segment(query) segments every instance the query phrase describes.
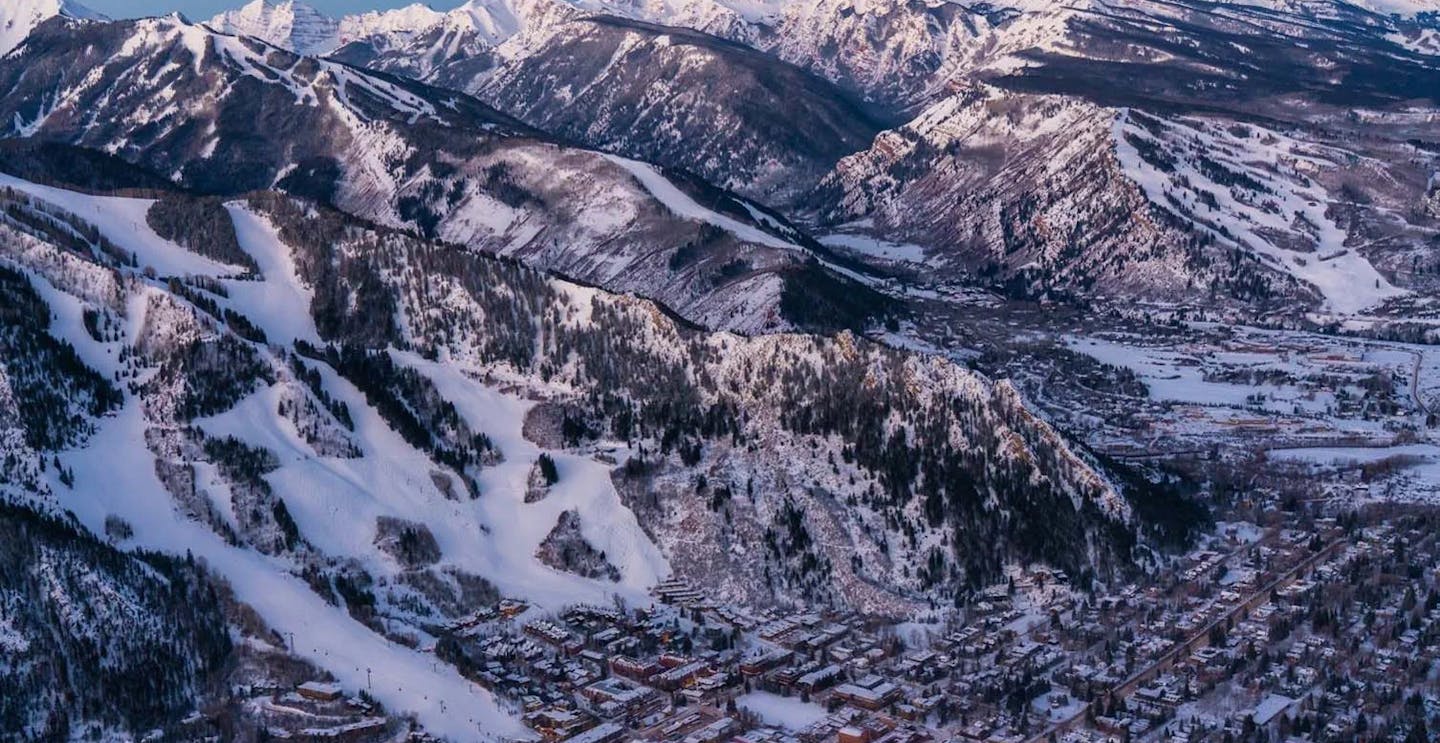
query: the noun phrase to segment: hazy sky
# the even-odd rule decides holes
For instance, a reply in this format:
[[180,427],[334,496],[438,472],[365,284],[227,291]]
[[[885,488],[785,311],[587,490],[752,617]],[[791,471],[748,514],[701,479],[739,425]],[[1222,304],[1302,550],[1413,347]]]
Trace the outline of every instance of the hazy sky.
[[[217,12],[246,4],[249,0],[78,0],[82,5],[115,18],[159,15],[178,10],[193,20],[202,20],[210,18]],[[299,0],[331,16],[366,10],[396,8],[411,4],[417,0]],[[426,3],[440,11],[459,6],[463,0],[430,0]]]

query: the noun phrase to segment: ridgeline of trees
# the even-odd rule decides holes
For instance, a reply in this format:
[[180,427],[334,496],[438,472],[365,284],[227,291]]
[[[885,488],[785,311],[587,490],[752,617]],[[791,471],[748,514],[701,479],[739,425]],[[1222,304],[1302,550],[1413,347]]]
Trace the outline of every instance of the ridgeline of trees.
[[232,648],[217,592],[201,568],[191,561],[149,553],[123,553],[68,522],[0,501],[0,614],[10,632],[0,634],[0,726],[7,740],[66,740],[81,722],[98,723],[125,731],[138,739],[151,730],[174,722],[196,708],[197,702],[221,672]]

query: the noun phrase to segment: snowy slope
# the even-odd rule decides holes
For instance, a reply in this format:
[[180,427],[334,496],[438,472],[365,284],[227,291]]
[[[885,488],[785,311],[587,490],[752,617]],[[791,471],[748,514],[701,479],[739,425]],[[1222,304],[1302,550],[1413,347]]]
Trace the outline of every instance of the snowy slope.
[[[1349,235],[1332,216],[1330,196],[1310,174],[1337,168],[1343,153],[1308,145],[1282,132],[1195,119],[1160,122],[1152,119],[1144,128],[1125,115],[1116,118],[1115,141],[1124,174],[1141,185],[1150,201],[1212,231],[1223,241],[1258,255],[1269,265],[1317,288],[1327,310],[1351,315],[1407,293],[1380,274],[1360,252],[1349,247]],[[1161,151],[1164,159],[1142,157],[1139,147]]]
[[158,236],[146,221],[146,213],[155,201],[151,199],[83,195],[72,191],[29,183],[0,172],[0,186],[22,190],[44,201],[61,207],[79,216],[108,235],[122,248],[135,254],[145,266],[150,266],[163,275],[221,275],[239,273],[239,269],[193,253]]
[[100,20],[103,16],[71,0],[8,0],[0,9],[0,57],[17,47],[37,24],[56,16],[64,16],[70,18]]
[[[596,152],[557,142],[468,96],[354,68],[334,60],[298,57],[251,38],[228,36],[173,17],[122,22],[92,33],[52,33],[44,48],[0,66],[0,83],[12,92],[0,101],[0,128],[22,136],[57,139],[120,155],[201,191],[232,193],[277,187],[320,197],[363,218],[514,257],[615,290],[642,292],[702,325],[752,332],[805,327],[863,327],[883,304],[873,292],[856,285],[852,311],[820,314],[800,323],[778,306],[783,289],[816,279],[807,268],[807,253],[789,248],[788,227],[699,180],[667,186],[702,196],[739,229],[713,232],[710,221],[670,209],[621,165]],[[252,127],[256,108],[268,111],[265,128]],[[81,76],[61,72],[74,64],[89,70]]]
[[867,144],[881,125],[878,114],[841,87],[767,54],[703,33],[610,15],[592,16],[558,0],[468,5],[450,13],[447,21],[396,46],[375,38],[339,49],[336,59],[472,93],[495,107],[541,129],[596,148],[690,172],[738,193],[778,206],[807,191],[833,162]]
[[[479,430],[497,443],[506,462],[480,477],[485,500],[453,501],[436,487],[437,464],[399,437],[354,388],[330,371],[323,384],[353,412],[358,457],[320,457],[288,418],[276,416],[276,402],[297,392],[293,382],[260,389],[224,413],[195,420],[204,436],[229,437],[276,453],[279,467],[267,478],[293,514],[309,549],[383,575],[397,572],[393,561],[376,547],[373,535],[377,516],[386,515],[424,523],[434,532],[445,555],[443,565],[488,577],[505,593],[551,608],[586,600],[603,604],[614,591],[637,603],[647,600],[644,590],[668,573],[666,565],[610,486],[604,465],[557,453],[565,484],[539,504],[524,503],[525,480],[540,450],[519,434],[529,401],[484,386],[456,370],[402,354],[398,362],[421,369]],[[414,711],[430,731],[462,741],[519,734],[520,728],[488,695],[447,668],[437,669],[431,658],[387,640],[315,594],[284,561],[226,541],[226,536],[185,515],[159,478],[154,436],[165,424],[150,392],[133,393],[82,447],[58,453],[71,483],[51,477],[46,489],[57,506],[74,512],[91,531],[103,532],[107,517],[121,517],[134,528],[133,546],[201,557],[282,636],[293,636],[296,652],[334,674],[347,688],[360,689],[373,669],[374,695],[392,709]],[[266,220],[238,204],[229,207],[241,246],[260,266],[261,280],[231,278],[236,270],[193,255],[142,227],[150,201],[87,196],[31,184],[6,176],[2,184],[82,216],[136,254],[137,266],[119,289],[126,295],[104,313],[118,312],[120,335],[99,342],[86,331],[79,315],[96,307],[73,287],[72,269],[30,240],[28,253],[0,252],[0,262],[33,270],[60,319],[50,331],[75,347],[86,362],[107,374],[154,378],[148,361],[120,361],[122,348],[159,348],[153,338],[188,333],[198,319],[201,335],[218,332],[204,317],[164,299],[163,282],[144,282],[139,272],[213,277],[227,289],[221,305],[246,316],[274,342],[320,341],[310,313],[311,291],[297,278],[293,256]],[[588,538],[616,562],[623,582],[609,586],[552,570],[533,558],[538,545],[562,510],[579,512]],[[222,502],[236,486],[197,462],[201,485]],[[0,226],[0,246],[8,245],[9,233]]]
[[[128,381],[123,407],[87,442],[58,454],[74,488],[51,476],[43,490],[97,529],[111,513],[133,522],[139,543],[209,555],[245,591],[260,591],[257,564],[285,573],[316,570],[374,587],[373,628],[427,638],[429,623],[466,612],[466,599],[432,593],[434,585],[479,585],[550,610],[576,601],[646,603],[646,588],[677,570],[735,598],[822,597],[880,611],[911,606],[946,588],[956,571],[994,572],[1002,559],[1033,560],[1043,535],[1004,532],[999,514],[1041,507],[1072,522],[1065,534],[1103,533],[1134,518],[1122,494],[1023,406],[1014,392],[946,362],[896,354],[854,337],[694,335],[643,301],[561,283],[510,263],[355,226],[344,216],[269,195],[226,207],[241,249],[253,258],[258,278],[214,262],[176,260],[181,248],[146,231],[124,243],[136,258],[86,283],[89,262],[28,239],[0,256],[37,276],[60,321],[52,327],[104,376]],[[913,457],[949,462],[955,487],[978,488],[963,519],[904,483],[881,477],[884,450],[913,446]],[[255,599],[269,624],[317,641],[314,659],[343,677],[356,672],[355,656],[318,634],[357,631],[332,612],[323,624],[302,624],[277,601]],[[64,193],[12,179],[5,184],[124,232],[111,215],[146,203]],[[543,546],[563,517],[608,568],[574,571],[542,561]],[[417,565],[388,552],[379,536],[385,523],[415,523],[433,538],[438,554]],[[1117,569],[1115,546],[1087,540],[1044,549],[1070,568]],[[793,531],[770,536],[786,549],[757,560],[735,545],[762,544],[788,513],[811,513],[814,540]],[[639,170],[667,206],[723,228],[742,229]],[[133,494],[119,500],[101,476],[118,452]],[[891,411],[844,420],[795,412],[881,404]],[[560,478],[536,497],[533,473],[542,452],[554,459]],[[937,544],[961,536],[990,550],[940,555]],[[887,502],[841,509],[881,484],[896,491]],[[883,526],[898,518],[921,537],[902,543]],[[856,462],[835,466],[846,439],[856,440]],[[396,686],[393,707],[426,710]],[[697,497],[693,482],[703,472],[716,493]],[[885,442],[891,428],[913,430],[909,443]],[[1016,502],[1014,478],[1036,483]],[[381,653],[376,639],[345,641]],[[904,567],[919,562],[935,571],[917,575]],[[851,431],[849,425],[882,425],[880,432]],[[85,324],[109,329],[93,337]]]
[[800,250],[799,246],[762,230],[755,226],[717,213],[702,206],[678,188],[653,166],[633,160],[612,155],[607,157],[633,175],[648,192],[676,215],[701,221],[734,234],[739,239],[781,249]]
[[369,683],[371,694],[393,709],[413,712],[430,731],[459,740],[491,739],[519,733],[522,729],[485,691],[463,679],[449,667],[439,670],[428,656],[386,640],[316,595],[303,581],[278,569],[274,563],[260,554],[227,545],[218,535],[178,515],[154,472],[154,456],[145,447],[145,423],[136,400],[107,423],[87,447],[63,454],[63,462],[75,472],[75,487],[57,487],[60,505],[76,514],[82,524],[99,534],[106,516],[121,516],[136,528],[133,545],[175,554],[193,553],[232,585],[238,598],[254,607],[269,625],[293,640],[293,651],[334,675],[347,689],[360,690]]

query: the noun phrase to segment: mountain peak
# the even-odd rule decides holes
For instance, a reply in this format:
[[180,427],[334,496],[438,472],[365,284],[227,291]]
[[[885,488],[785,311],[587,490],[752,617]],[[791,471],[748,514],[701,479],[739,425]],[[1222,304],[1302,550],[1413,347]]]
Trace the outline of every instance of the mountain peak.
[[424,3],[414,3],[404,7],[386,11],[370,11],[345,16],[339,20],[339,43],[343,44],[352,41],[379,35],[387,35],[406,38],[418,31],[434,26],[445,18],[445,14]]
[[7,54],[22,42],[34,27],[44,21],[58,15],[76,19],[103,20],[105,16],[70,0],[6,0],[0,7],[0,56]]
[[339,22],[310,6],[290,0],[253,0],[240,8],[220,13],[210,20],[209,25],[223,33],[253,36],[303,54],[322,54],[333,50],[339,43]]

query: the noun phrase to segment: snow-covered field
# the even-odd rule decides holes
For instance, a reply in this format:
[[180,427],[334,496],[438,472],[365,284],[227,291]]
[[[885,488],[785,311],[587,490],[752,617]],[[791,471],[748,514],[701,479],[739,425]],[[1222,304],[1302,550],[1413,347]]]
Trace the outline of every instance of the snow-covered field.
[[834,233],[817,238],[822,244],[858,253],[870,257],[890,261],[902,261],[916,263],[924,262],[925,258],[924,250],[921,246],[910,243],[891,242],[860,234]]
[[1165,348],[1147,348],[1094,338],[1072,338],[1066,343],[1071,349],[1091,356],[1104,363],[1131,369],[1148,386],[1151,398],[1157,400],[1212,405],[1243,405],[1255,389],[1242,385],[1209,382],[1203,379],[1204,371],[1197,360],[1185,353]]
[[1414,444],[1406,445],[1379,447],[1326,447],[1275,449],[1269,451],[1269,456],[1277,459],[1323,465],[1358,465],[1377,462],[1393,457],[1412,457],[1433,463],[1440,462],[1440,447],[1433,444]]
[[[1201,332],[1191,337],[1167,340],[1131,334],[1114,334],[1064,337],[1066,347],[1103,363],[1131,370],[1147,387],[1152,400],[1195,405],[1230,407],[1277,414],[1334,417],[1342,399],[1360,399],[1368,395],[1364,385],[1378,378],[1391,384],[1401,407],[1412,414],[1428,404],[1426,391],[1437,382],[1434,354],[1425,346],[1238,327],[1230,337],[1213,338]],[[1344,425],[1362,432],[1376,429],[1371,421],[1351,420]],[[1212,329],[1197,323],[1197,331]]]
[[1368,486],[1370,497],[1382,497],[1405,501],[1421,501],[1434,502],[1440,499],[1440,446],[1427,443],[1393,446],[1359,447],[1331,447],[1276,449],[1268,452],[1269,457],[1281,461],[1306,463],[1319,471],[1385,465],[1394,469],[1375,478]]
[[[1140,424],[1105,439],[1125,453],[1200,452],[1217,446],[1236,448],[1242,457],[1262,450],[1272,463],[1303,464],[1332,495],[1403,501],[1432,501],[1440,496],[1440,449],[1426,421],[1435,409],[1440,375],[1433,346],[1257,328],[1194,323],[1192,333],[1177,335],[1120,332],[1064,337],[1065,347],[1113,366],[1130,370],[1148,391],[1149,406],[1136,416]],[[1362,482],[1354,480],[1355,470],[1364,467],[1372,474]]]
[[802,702],[798,697],[784,697],[770,692],[755,691],[737,698],[737,705],[756,714],[767,724],[790,730],[799,730],[824,718],[827,714],[823,707],[813,703]]

